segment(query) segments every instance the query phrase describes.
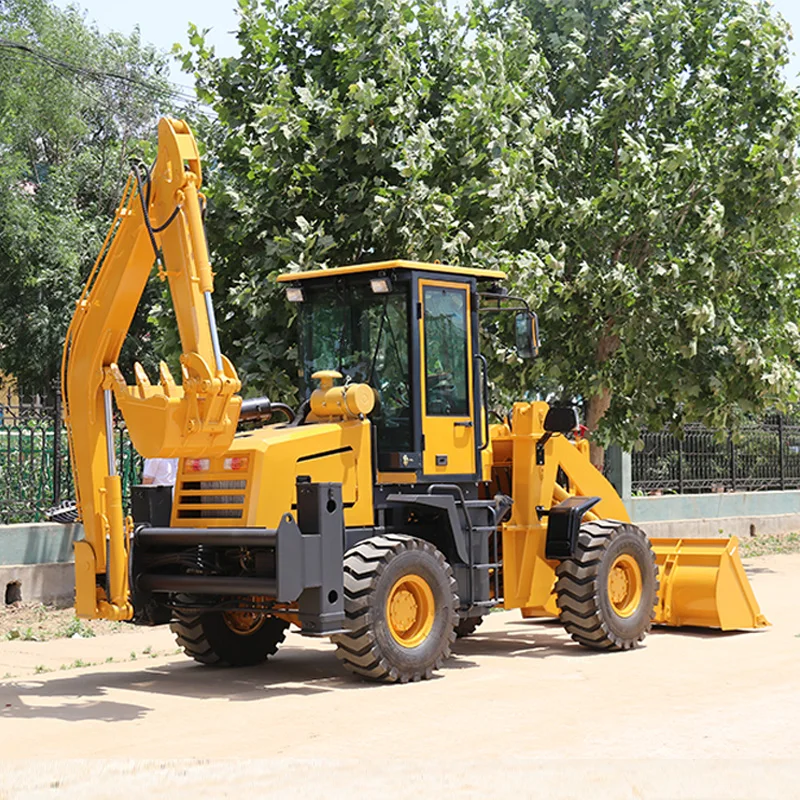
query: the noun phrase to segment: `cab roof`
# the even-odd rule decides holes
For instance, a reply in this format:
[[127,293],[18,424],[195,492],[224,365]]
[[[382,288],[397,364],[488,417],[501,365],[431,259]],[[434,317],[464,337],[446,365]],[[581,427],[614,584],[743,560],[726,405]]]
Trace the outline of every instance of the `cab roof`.
[[458,276],[473,277],[480,280],[501,280],[506,278],[506,274],[501,271],[485,269],[470,268],[462,266],[402,260],[387,261],[330,268],[282,274],[277,278],[278,282],[293,282],[299,280],[306,280],[358,273],[377,272],[398,269],[410,269],[431,272],[445,273]]

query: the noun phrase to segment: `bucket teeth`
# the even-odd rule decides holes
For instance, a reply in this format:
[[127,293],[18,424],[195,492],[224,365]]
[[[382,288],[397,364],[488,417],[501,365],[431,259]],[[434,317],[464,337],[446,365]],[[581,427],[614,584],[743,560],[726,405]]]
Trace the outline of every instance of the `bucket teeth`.
[[178,389],[173,377],[167,365],[164,361],[160,361],[159,366],[159,379],[162,389],[167,397],[173,397],[178,396]]
[[143,367],[139,362],[134,362],[134,373],[136,384],[141,398],[146,398],[148,395],[152,385]]

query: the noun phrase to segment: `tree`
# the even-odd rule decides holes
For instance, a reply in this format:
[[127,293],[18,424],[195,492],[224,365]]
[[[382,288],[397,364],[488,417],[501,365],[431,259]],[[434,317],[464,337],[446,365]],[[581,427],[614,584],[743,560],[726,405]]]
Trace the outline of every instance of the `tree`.
[[[63,338],[81,286],[103,242],[128,170],[129,158],[149,155],[159,108],[169,94],[163,76],[165,58],[140,42],[138,34],[102,36],[73,8],[61,12],[46,0],[5,0],[0,3],[0,225],[0,371],[13,375],[25,393],[50,397],[56,390]],[[134,323],[135,333],[126,346],[124,360],[152,360],[150,337],[155,333],[145,302]]]
[[560,352],[548,351],[548,373],[570,391],[587,399],[587,421],[600,443],[635,438],[638,427],[702,419],[713,427],[725,427],[739,415],[798,398],[798,294],[796,290],[798,185],[798,96],[783,80],[788,29],[766,3],[747,0],[630,0],[520,0],[526,17],[539,33],[559,125],[557,203],[529,223],[525,239],[542,238],[559,257],[560,280],[543,307],[544,329]]
[[747,0],[484,0],[477,0],[467,13],[451,12],[438,0],[292,0],[286,3],[241,0],[240,59],[217,59],[197,30],[185,65],[196,73],[201,97],[220,115],[211,146],[216,162],[210,193],[212,246],[229,304],[225,313],[229,349],[252,384],[289,395],[294,353],[285,349],[288,310],[271,285],[276,271],[399,257],[505,267],[516,286],[539,309],[545,340],[541,362],[523,368],[509,350],[499,346],[491,369],[499,397],[506,400],[539,390],[585,401],[598,466],[606,441],[634,441],[642,424],[654,427],[696,418],[720,427],[737,415],[796,397],[798,384],[797,167],[798,100],[781,77],[788,30],[764,3]]
[[[202,135],[209,143],[209,237],[217,276],[222,339],[250,390],[288,398],[295,394],[296,351],[285,343],[294,339],[283,294],[274,287],[278,272],[393,258],[414,258],[469,263],[500,263],[499,245],[544,201],[547,149],[534,132],[546,129],[549,115],[543,62],[534,51],[531,27],[512,10],[483,30],[476,19],[448,13],[445,0],[294,0],[288,3],[242,0],[238,40],[243,51],[240,58],[217,59],[197,30],[192,31],[193,53],[185,53],[185,65],[197,76],[200,98],[213,106],[220,120]],[[506,141],[525,142],[524,156],[543,166],[532,169],[507,149]]]

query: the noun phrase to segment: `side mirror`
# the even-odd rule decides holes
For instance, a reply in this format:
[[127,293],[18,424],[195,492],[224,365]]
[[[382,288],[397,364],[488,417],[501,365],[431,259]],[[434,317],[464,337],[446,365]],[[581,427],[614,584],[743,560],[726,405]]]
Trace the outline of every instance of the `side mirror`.
[[535,313],[526,311],[521,311],[516,314],[515,319],[515,341],[517,353],[521,359],[530,359],[535,358],[538,354],[539,347],[538,324],[538,319]]

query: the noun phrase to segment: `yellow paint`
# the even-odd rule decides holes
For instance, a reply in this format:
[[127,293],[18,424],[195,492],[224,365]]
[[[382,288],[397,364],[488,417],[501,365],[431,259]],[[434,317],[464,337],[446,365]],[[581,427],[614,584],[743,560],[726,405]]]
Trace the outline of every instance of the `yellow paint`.
[[339,419],[356,419],[363,418],[374,409],[376,393],[367,383],[355,383],[344,386],[334,386],[334,382],[342,378],[341,373],[331,370],[324,370],[313,373],[312,378],[320,381],[319,387],[312,392],[310,399],[310,413],[308,420],[313,421]]
[[[525,617],[551,616],[554,609],[555,562],[545,560],[546,516],[540,521],[536,512],[537,505],[546,509],[572,495],[597,496],[602,499],[585,517],[630,522],[624,505],[611,485],[589,462],[587,441],[573,442],[560,435],[550,437],[544,447],[545,465],[535,465],[536,443],[544,435],[543,424],[548,407],[544,402],[514,404],[512,425],[491,425],[493,458],[492,474],[498,487],[508,471],[513,472],[513,505],[511,518],[502,527],[504,566],[504,607],[522,609]],[[711,626],[727,629],[762,627],[769,624],[761,613],[738,554],[738,540],[732,539],[651,539],[659,571],[660,586],[655,620],[658,624]],[[625,556],[615,560],[608,578],[608,590],[616,611],[621,616],[632,615],[644,589],[641,573],[633,560]],[[569,492],[555,482],[559,466],[569,480]]]
[[125,529],[121,493],[121,481],[118,475],[110,476],[106,475],[104,480],[106,490],[108,526],[109,558],[109,568],[111,603],[120,609],[128,602],[128,542]]
[[638,564],[634,558],[628,554],[622,554],[614,560],[610,567],[607,579],[607,591],[613,610],[619,617],[626,618],[630,617],[637,611],[642,599],[643,583],[642,574]]
[[[553,498],[554,504],[562,502],[568,498],[576,496],[573,492],[569,492],[557,483],[554,486]],[[592,510],[589,510],[584,513],[584,520],[588,521],[600,519]]]
[[[152,385],[140,365],[135,368],[135,385],[128,386],[116,363],[155,259],[145,224],[140,197],[132,178],[127,183],[113,223],[80,298],[66,337],[62,366],[64,405],[78,503],[88,548],[81,548],[81,565],[76,564],[77,605],[83,616],[129,617],[133,613],[127,600],[127,554],[123,534],[122,511],[108,473],[102,390],[112,389],[136,450],[146,458],[218,454],[227,450],[235,433],[241,401],[237,394],[240,383],[232,364],[222,356],[222,369],[216,368],[203,292],[214,290],[200,208],[201,167],[196,143],[185,122],[163,118],[159,124],[158,153],[152,176],[149,212],[154,228],[163,224],[177,207],[177,216],[163,232],[154,235],[163,253],[166,270],[161,276],[168,280],[183,348],[181,359],[182,385],[178,386],[162,363],[158,384]],[[107,532],[111,537],[109,582],[112,598],[96,597],[95,584],[77,571],[89,565],[89,571],[99,575],[106,571],[105,544]]]
[[[475,422],[470,414],[462,416],[447,415],[440,416],[428,414],[426,410],[427,394],[425,347],[424,305],[423,312],[418,322],[420,338],[420,363],[422,371],[420,378],[422,416],[422,430],[425,441],[425,449],[423,453],[423,474],[429,476],[470,475],[475,473]],[[473,409],[473,359],[471,355],[471,315],[469,286],[461,283],[427,280],[419,280],[419,302],[424,303],[423,296],[425,287],[433,287],[463,291],[467,325],[466,341],[467,345],[466,361],[468,394],[467,409]],[[447,463],[438,467],[436,463],[436,455],[447,456]]]
[[738,538],[728,539],[664,539],[656,538],[651,540],[659,570],[660,585],[656,610],[655,623],[673,626],[688,625],[720,628],[724,630],[765,627],[770,624],[761,612],[739,556]]
[[386,604],[386,617],[390,633],[397,643],[406,648],[416,647],[423,643],[432,630],[435,617],[435,602],[433,593],[427,581],[417,574],[407,574],[396,581],[388,593]]
[[[313,481],[342,482],[345,523],[349,526],[369,526],[374,524],[373,495],[369,422],[358,420],[332,423],[319,423],[293,427],[283,424],[273,425],[236,437],[226,453],[209,459],[209,472],[189,472],[190,461],[181,461],[171,524],[180,527],[215,527],[236,526],[277,528],[283,514],[296,508],[296,477],[305,474]],[[247,456],[247,470],[239,472],[222,470],[225,458]],[[240,516],[200,517],[193,515],[200,509],[206,512],[220,511]],[[197,498],[229,498],[222,502],[197,503]],[[244,483],[244,487],[219,486],[220,481]],[[197,483],[218,484],[215,488],[198,488]]]
[[403,268],[439,272],[452,276],[454,275],[492,280],[502,280],[506,278],[506,273],[499,271],[464,267],[444,264],[403,260],[391,260],[387,261],[345,266],[321,270],[315,270],[282,274],[277,278],[278,282],[291,282],[328,276],[333,277],[344,275]]
[[241,636],[249,636],[254,634],[262,628],[268,617],[266,614],[245,609],[224,611],[222,615],[225,625],[233,632]]
[[503,548],[504,607],[533,609],[529,613],[550,615],[557,562],[546,560],[545,553],[547,518],[538,519],[536,506],[548,509],[558,501],[558,492],[567,493],[555,482],[559,466],[568,477],[572,494],[600,496],[602,500],[593,509],[599,517],[629,521],[628,516],[624,506],[611,485],[590,463],[587,456],[571,441],[560,435],[552,435],[544,445],[545,465],[536,465],[536,444],[544,434],[543,422],[549,406],[544,402],[515,403],[512,414],[512,426],[492,425],[491,430],[494,458],[493,471],[505,467],[513,469],[512,492],[514,503],[509,521],[502,526]]
[[551,594],[547,602],[544,606],[536,606],[524,607],[521,609],[523,618],[551,618],[560,616],[560,610],[557,605],[555,594]]
[[[76,610],[80,617],[131,618],[128,581],[129,531],[123,519],[119,477],[110,474],[106,459],[103,390],[112,390],[135,447],[145,457],[181,457],[172,524],[187,527],[277,527],[283,514],[296,507],[296,478],[306,474],[313,481],[342,482],[347,527],[368,527],[374,524],[371,424],[364,418],[375,399],[367,385],[334,388],[335,374],[323,374],[307,426],[272,425],[234,438],[241,404],[237,371],[223,355],[217,366],[203,292],[214,291],[201,214],[201,166],[195,139],[184,122],[164,118],[159,124],[158,156],[153,170],[149,212],[154,227],[159,227],[178,209],[175,219],[155,237],[166,262],[158,275],[169,283],[182,345],[180,386],[163,363],[155,385],[138,364],[130,386],[116,364],[155,258],[136,186],[129,179],[112,225],[81,296],[67,334],[62,365],[64,404],[78,503],[86,539],[75,546]],[[542,439],[547,403],[535,402],[514,404],[511,424],[491,425],[491,442],[481,456],[485,476],[491,475],[495,490],[510,493],[514,500],[510,519],[502,527],[504,607],[525,609],[528,615],[556,613],[553,598],[556,563],[545,559],[546,521],[538,519],[537,506],[546,509],[570,495],[595,495],[602,499],[586,517],[629,521],[625,508],[613,488],[588,460],[588,443],[553,434],[544,444],[545,464],[536,465],[536,444]],[[654,540],[661,580],[656,621],[665,624],[711,625],[725,629],[766,626],[744,572],[733,540]],[[422,471],[429,476],[475,473],[476,418],[422,415],[426,444]],[[398,260],[280,276],[282,282],[396,269],[418,269],[442,275],[443,280],[420,279],[420,289],[435,285],[465,292],[469,409],[474,408],[469,286],[445,280],[448,276],[500,280],[502,272]],[[417,646],[429,633],[435,608],[429,585],[419,576],[406,576],[393,587],[386,609],[393,635],[405,647]],[[642,577],[626,561],[617,559],[608,580],[609,593],[620,615],[632,614]],[[378,473],[377,482],[409,483],[419,479],[416,473]],[[225,470],[225,457],[247,466],[245,470]],[[559,468],[568,476],[569,491],[555,482]],[[426,399],[425,379],[420,379],[423,411]],[[447,456],[447,465],[436,466],[436,455]],[[209,468],[193,472],[197,458]],[[424,328],[420,319],[420,339],[424,354]],[[294,620],[294,610],[287,609],[283,617]]]
[[90,544],[86,541],[77,541],[74,545],[76,590],[76,596],[75,611],[77,616],[83,618],[92,618],[96,616],[97,599],[95,567],[96,561]]

